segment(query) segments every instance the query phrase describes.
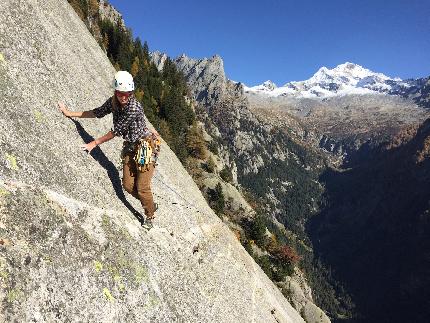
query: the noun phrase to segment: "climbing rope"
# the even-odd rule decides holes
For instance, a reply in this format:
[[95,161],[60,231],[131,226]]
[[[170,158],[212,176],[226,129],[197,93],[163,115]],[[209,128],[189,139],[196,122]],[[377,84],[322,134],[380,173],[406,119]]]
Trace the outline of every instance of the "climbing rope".
[[187,204],[185,204],[178,202],[173,202],[155,193],[152,193],[156,196],[162,200],[163,200],[174,205],[178,205],[191,210],[194,209],[199,213],[209,216],[213,216],[212,215],[206,212],[201,210],[193,204],[191,203],[179,193],[174,189],[162,180],[159,176],[155,175],[154,174],[154,179],[155,179],[175,194],[186,203]]

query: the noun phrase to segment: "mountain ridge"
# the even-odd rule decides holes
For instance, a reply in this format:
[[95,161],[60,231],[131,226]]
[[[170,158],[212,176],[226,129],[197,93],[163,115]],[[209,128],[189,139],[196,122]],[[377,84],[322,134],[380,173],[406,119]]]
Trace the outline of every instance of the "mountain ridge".
[[391,78],[381,73],[374,72],[357,64],[347,62],[330,69],[324,66],[320,68],[313,76],[306,80],[302,81],[291,81],[278,88],[274,83],[269,80],[260,85],[249,87],[245,85],[244,88],[245,92],[264,96],[275,97],[281,96],[303,98],[326,98],[336,96],[355,94],[380,94],[401,95],[410,97],[409,91],[418,84],[420,79],[411,79],[403,80],[397,77]]

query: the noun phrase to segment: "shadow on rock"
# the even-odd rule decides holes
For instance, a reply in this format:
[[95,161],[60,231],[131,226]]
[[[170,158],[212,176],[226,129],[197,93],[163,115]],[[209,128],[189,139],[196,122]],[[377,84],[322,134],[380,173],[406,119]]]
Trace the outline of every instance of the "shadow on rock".
[[[141,213],[138,212],[127,200],[123,191],[122,186],[121,180],[117,169],[114,164],[107,157],[103,152],[100,147],[96,147],[91,151],[90,155],[106,170],[110,180],[111,180],[114,190],[117,196],[122,202],[124,206],[128,208],[138,220],[142,224],[144,223],[144,219]],[[79,134],[85,143],[89,143],[95,139],[84,129],[80,123],[76,121],[71,119],[75,125]]]

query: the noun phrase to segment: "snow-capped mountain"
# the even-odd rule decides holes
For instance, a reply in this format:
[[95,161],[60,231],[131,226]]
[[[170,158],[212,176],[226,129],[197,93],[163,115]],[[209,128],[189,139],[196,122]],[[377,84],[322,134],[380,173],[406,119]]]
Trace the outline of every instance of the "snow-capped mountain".
[[284,96],[289,96],[309,98],[323,98],[342,95],[355,94],[394,94],[401,89],[409,88],[411,86],[409,81],[403,81],[399,78],[391,78],[381,73],[376,73],[356,64],[347,62],[332,69],[321,67],[310,79],[303,81],[296,81],[290,82],[281,87],[277,87],[273,82],[267,81],[260,85],[252,87],[243,86],[246,93],[253,93],[271,97]]
[[277,85],[273,82],[269,80],[260,85],[256,86],[251,89],[253,89],[257,91],[263,91],[261,92],[268,91],[274,91],[277,87]]

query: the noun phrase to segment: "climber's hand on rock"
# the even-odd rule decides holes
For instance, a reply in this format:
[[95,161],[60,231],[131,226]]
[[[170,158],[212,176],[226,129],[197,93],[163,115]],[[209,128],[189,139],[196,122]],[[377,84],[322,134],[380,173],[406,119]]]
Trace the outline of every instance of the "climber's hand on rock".
[[63,114],[64,115],[67,117],[70,117],[70,112],[62,102],[58,102],[58,105],[59,109]]
[[87,144],[81,145],[81,147],[83,150],[88,152],[89,154],[93,148],[94,149],[97,145],[95,141],[91,141],[91,142]]

